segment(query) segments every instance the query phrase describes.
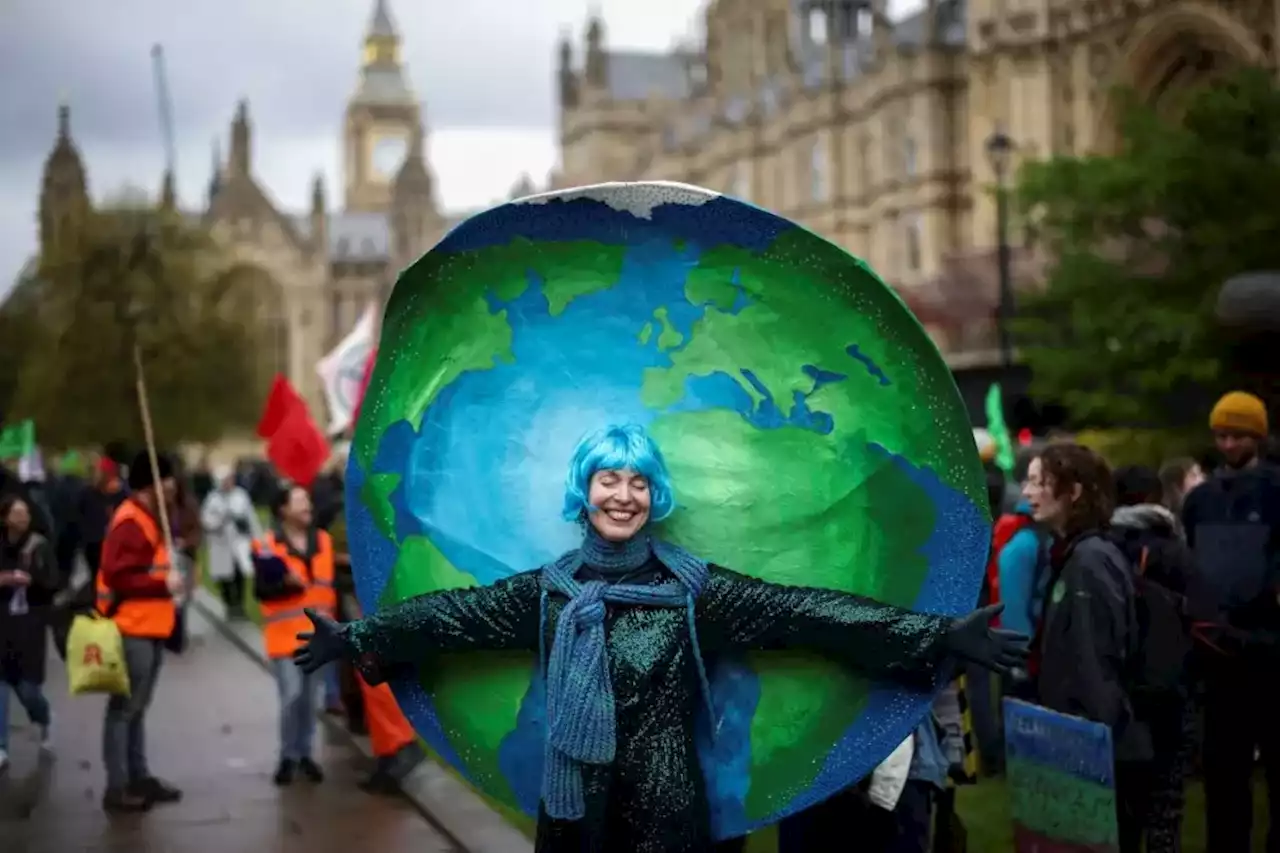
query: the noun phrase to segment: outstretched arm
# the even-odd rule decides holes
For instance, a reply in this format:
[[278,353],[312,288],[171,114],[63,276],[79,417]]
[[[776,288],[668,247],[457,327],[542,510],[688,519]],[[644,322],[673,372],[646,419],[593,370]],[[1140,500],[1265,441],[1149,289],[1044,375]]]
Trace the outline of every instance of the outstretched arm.
[[851,594],[831,590],[771,584],[713,566],[712,576],[698,600],[699,635],[710,651],[795,649],[818,651],[871,675],[925,685],[934,683],[947,656],[946,639],[953,620],[949,617],[916,613]]
[[388,671],[401,666],[415,664],[434,653],[473,650],[538,650],[540,571],[521,573],[488,586],[441,591],[416,597],[347,625],[343,629],[348,654],[356,660],[367,679],[375,683],[384,680]]

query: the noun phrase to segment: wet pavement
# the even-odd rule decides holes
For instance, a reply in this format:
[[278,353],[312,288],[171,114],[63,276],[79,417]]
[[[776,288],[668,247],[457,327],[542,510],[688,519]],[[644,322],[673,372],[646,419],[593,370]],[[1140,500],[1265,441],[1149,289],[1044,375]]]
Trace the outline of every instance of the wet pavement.
[[40,759],[34,728],[28,725],[18,703],[13,702],[12,767],[0,777],[0,850],[4,853],[268,853],[458,853],[406,800],[368,796],[355,787],[367,761],[340,734],[330,741],[323,724],[317,735],[318,758],[329,776],[320,786],[298,782],[283,791],[272,785],[277,743],[275,686],[268,674],[195,613],[191,613],[192,643],[184,656],[167,656],[147,724],[151,771],[184,790],[184,801],[140,815],[109,817],[100,810],[103,782],[100,744],[104,697],[68,697],[62,663],[53,657],[45,690],[54,704],[56,755],[52,761]]

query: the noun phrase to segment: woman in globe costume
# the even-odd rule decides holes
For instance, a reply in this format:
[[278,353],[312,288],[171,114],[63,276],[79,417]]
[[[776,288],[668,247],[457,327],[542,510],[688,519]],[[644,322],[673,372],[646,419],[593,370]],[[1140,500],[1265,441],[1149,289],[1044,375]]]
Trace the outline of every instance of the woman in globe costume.
[[927,688],[947,679],[952,657],[1006,673],[1026,659],[1026,637],[989,626],[999,606],[980,609],[961,619],[916,613],[837,591],[770,584],[710,564],[652,534],[649,525],[668,517],[675,506],[672,488],[660,449],[641,426],[612,426],[583,439],[574,452],[567,480],[564,517],[582,522],[582,545],[546,566],[486,586],[429,593],[345,626],[308,610],[315,627],[295,659],[306,672],[346,655],[372,684],[429,662],[432,653],[471,650],[525,650],[538,653],[547,688],[545,762],[536,848],[539,853],[704,853],[712,848],[709,808],[695,745],[695,713],[708,713],[716,729],[703,654],[750,650],[803,649],[821,652],[874,677]]

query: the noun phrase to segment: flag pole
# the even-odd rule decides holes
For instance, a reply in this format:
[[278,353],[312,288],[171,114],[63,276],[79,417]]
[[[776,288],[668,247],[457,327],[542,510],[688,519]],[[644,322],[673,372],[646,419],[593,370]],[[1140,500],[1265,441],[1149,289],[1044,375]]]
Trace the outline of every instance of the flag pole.
[[169,558],[173,560],[174,550],[172,530],[168,513],[167,499],[163,489],[159,466],[159,462],[149,404],[142,357],[141,346],[135,342],[133,348],[137,398],[144,432],[144,439],[153,483],[157,493],[157,509],[163,537]]

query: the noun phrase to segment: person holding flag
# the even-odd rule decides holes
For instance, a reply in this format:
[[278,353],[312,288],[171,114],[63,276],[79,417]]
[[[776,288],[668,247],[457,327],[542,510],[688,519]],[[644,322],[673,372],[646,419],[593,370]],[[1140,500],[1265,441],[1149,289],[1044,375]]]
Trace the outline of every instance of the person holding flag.
[[157,457],[154,472],[149,455],[143,452],[133,461],[128,470],[129,495],[113,514],[102,548],[100,569],[96,578],[97,608],[102,615],[114,620],[122,636],[130,690],[128,696],[112,695],[107,703],[104,725],[103,756],[108,780],[102,808],[110,813],[145,812],[158,803],[172,803],[182,799],[182,792],[149,772],[145,739],[145,718],[155,692],[166,644],[177,626],[177,601],[186,593],[184,575],[173,569],[169,545],[161,524],[162,501],[172,499],[176,489],[173,461],[162,455]]

